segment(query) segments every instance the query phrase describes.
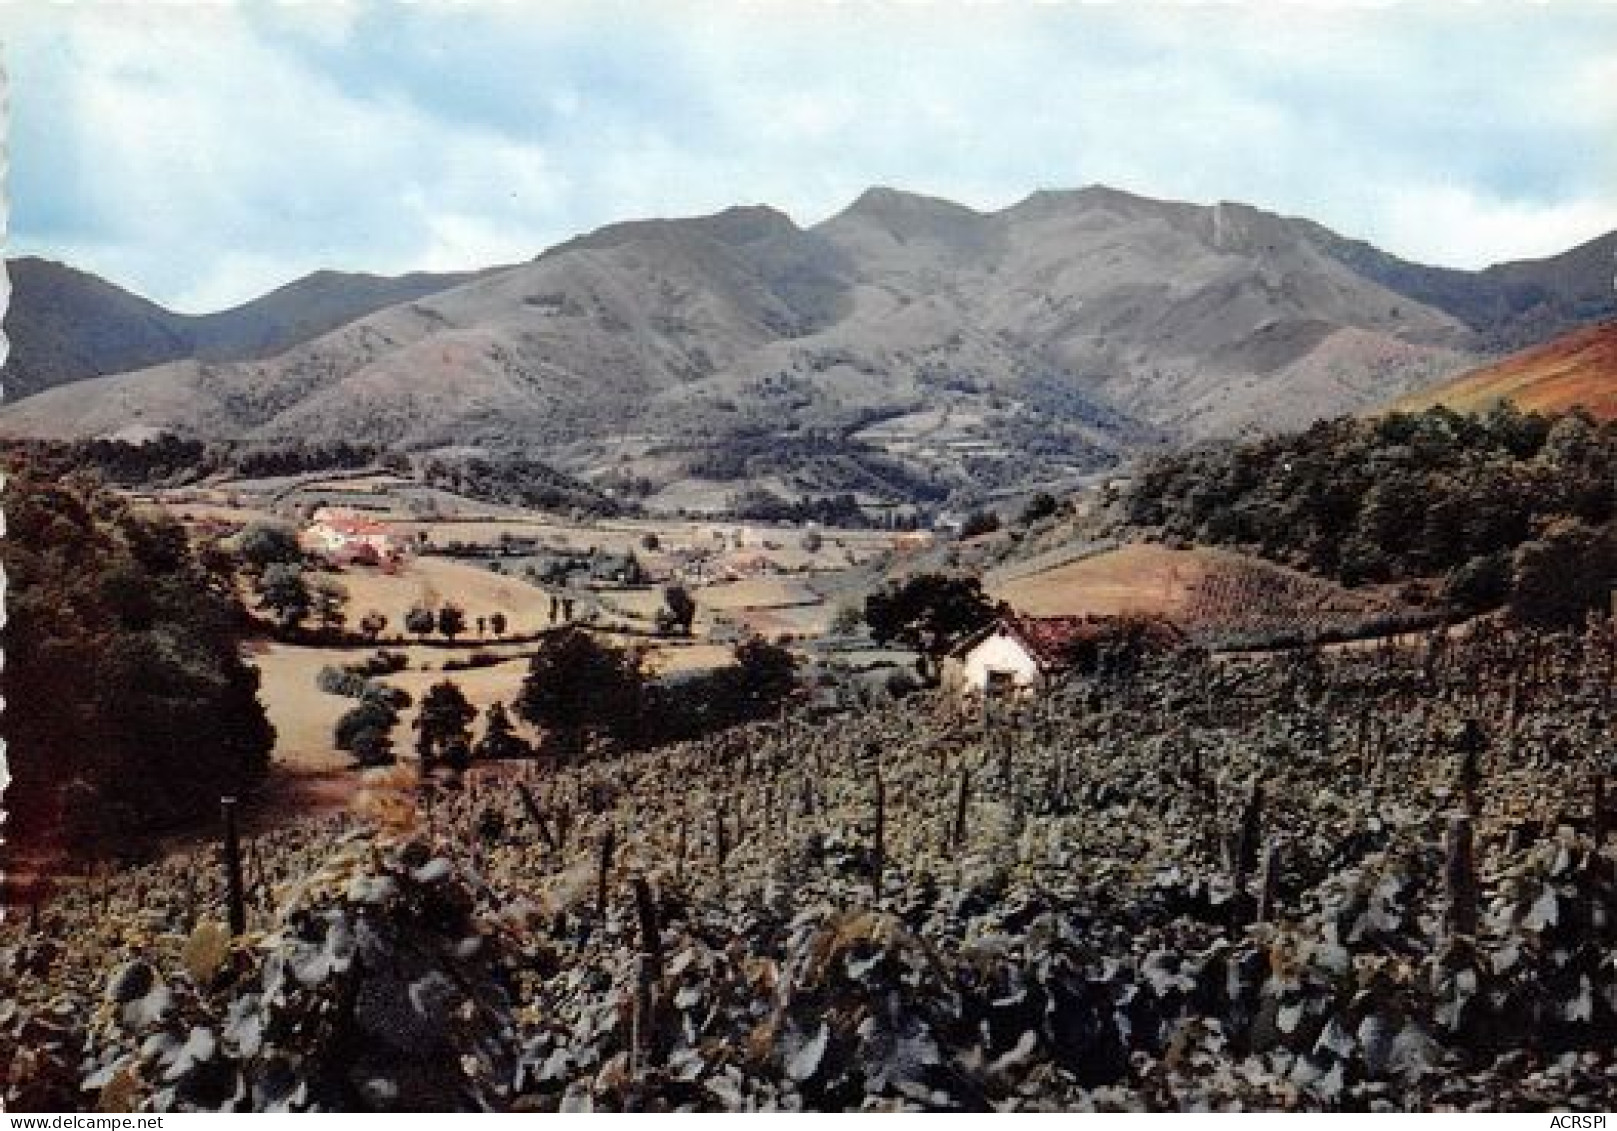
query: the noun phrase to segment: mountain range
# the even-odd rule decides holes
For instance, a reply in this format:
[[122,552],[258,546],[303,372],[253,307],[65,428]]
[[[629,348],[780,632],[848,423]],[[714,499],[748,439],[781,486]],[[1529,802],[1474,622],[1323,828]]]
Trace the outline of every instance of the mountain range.
[[632,474],[676,500],[684,484],[750,481],[789,496],[844,489],[878,498],[1012,486],[1090,471],[1153,444],[1301,425],[1318,416],[1367,409],[1617,311],[1609,276],[1617,232],[1554,257],[1465,272],[1410,263],[1315,224],[1239,204],[1185,205],[1098,188],[1038,193],[995,213],[884,187],[870,190],[832,219],[805,229],[771,207],[738,207],[704,218],[617,223],[559,245],[524,263],[461,276],[313,276],[231,312],[187,320],[80,273],[35,261],[14,262],[8,397],[0,433],[64,436],[115,434],[132,426],[238,440],[360,439],[418,449],[473,448],[538,456],[585,475]]
[[11,347],[0,375],[7,401],[14,401],[55,386],[94,377],[120,373],[187,358],[223,361],[268,357],[388,305],[418,298],[468,281],[474,273],[416,274],[394,277],[319,271],[237,307],[202,316],[181,315],[88,273],[38,257],[18,257],[6,262],[12,292],[5,322]]

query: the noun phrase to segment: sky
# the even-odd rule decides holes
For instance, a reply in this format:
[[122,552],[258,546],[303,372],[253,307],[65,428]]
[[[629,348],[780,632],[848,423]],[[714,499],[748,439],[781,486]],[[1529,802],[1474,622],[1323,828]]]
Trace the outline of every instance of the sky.
[[1036,190],[1104,184],[1156,197],[1211,203],[1228,199],[1314,220],[1408,258],[1458,267],[1553,254],[1617,227],[1617,0],[1540,3],[1062,3],[1043,0],[636,0],[427,3],[112,3],[0,0],[0,46],[10,84],[8,252],[61,259],[187,313],[223,308],[321,267],[376,272],[461,269],[520,261],[574,235],[620,219],[707,213],[735,204],[771,203],[805,226],[828,218],[877,183],[948,198],[985,210],[1006,207]]

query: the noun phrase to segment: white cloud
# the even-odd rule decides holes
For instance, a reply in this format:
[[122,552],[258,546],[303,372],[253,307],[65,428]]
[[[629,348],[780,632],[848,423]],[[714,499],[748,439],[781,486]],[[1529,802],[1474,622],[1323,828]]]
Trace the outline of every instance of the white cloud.
[[[1547,206],[1485,198],[1458,185],[1402,189],[1388,201],[1384,241],[1412,259],[1477,268],[1496,262],[1539,257],[1548,250],[1563,251],[1617,227],[1617,200],[1577,200]],[[1478,248],[1486,248],[1486,254],[1478,256]]]
[[775,203],[806,223],[824,218],[875,182],[948,196],[980,208],[1003,207],[1037,188],[1108,182],[1142,193],[1204,201],[1236,199],[1315,219],[1409,257],[1460,265],[1559,251],[1617,223],[1617,5],[1541,8],[1120,6],[1040,4],[752,2],[373,6],[311,2],[284,6],[22,6],[11,35],[14,249],[56,255],[168,302],[201,309],[239,300],[321,266],[388,272],[509,261],[611,220],[709,211],[733,203]]

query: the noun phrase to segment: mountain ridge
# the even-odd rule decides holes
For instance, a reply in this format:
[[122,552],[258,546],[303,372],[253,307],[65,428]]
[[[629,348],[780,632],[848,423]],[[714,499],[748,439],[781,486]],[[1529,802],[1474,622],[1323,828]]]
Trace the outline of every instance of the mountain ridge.
[[178,313],[89,272],[39,256],[21,256],[6,260],[12,290],[4,322],[12,346],[0,375],[8,403],[59,385],[195,357],[215,361],[249,360],[272,355],[388,305],[431,294],[472,279],[483,272],[438,273],[413,272],[395,277],[322,268],[236,306],[200,315]]
[[377,309],[258,360],[185,359],[41,393],[0,412],[0,432],[53,435],[103,434],[133,422],[192,435],[264,440],[331,433],[416,448],[468,445],[541,454],[578,473],[628,467],[657,483],[744,476],[787,495],[915,478],[958,493],[1092,472],[1149,443],[1303,425],[1318,415],[1364,410],[1478,365],[1503,341],[1600,314],[1593,278],[1608,235],[1559,256],[1468,273],[1410,264],[1311,222],[1232,202],[1201,206],[1092,187],[1040,191],[993,213],[890,188],[873,187],[831,218],[805,229],[769,205],[738,206],[707,216],[610,224],[515,264]]

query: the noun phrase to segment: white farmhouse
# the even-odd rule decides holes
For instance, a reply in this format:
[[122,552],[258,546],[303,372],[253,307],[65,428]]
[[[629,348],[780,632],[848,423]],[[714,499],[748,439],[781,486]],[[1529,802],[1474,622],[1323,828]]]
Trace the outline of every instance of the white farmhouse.
[[963,695],[991,696],[1036,694],[1045,690],[1055,676],[1077,665],[1093,664],[1107,646],[1162,650],[1185,642],[1184,633],[1168,622],[1154,618],[1124,618],[1100,615],[1035,617],[1005,613],[990,625],[958,642],[945,657],[942,676],[945,686]]
[[1048,685],[1051,677],[1068,665],[1071,646],[1086,624],[1083,617],[1038,618],[1003,615],[990,625],[956,643],[944,660],[943,683],[962,694],[999,695],[1042,692]]
[[385,525],[351,510],[336,508],[322,508],[300,534],[299,541],[306,550],[339,558],[350,556],[380,560],[396,557],[402,549],[394,533]]

